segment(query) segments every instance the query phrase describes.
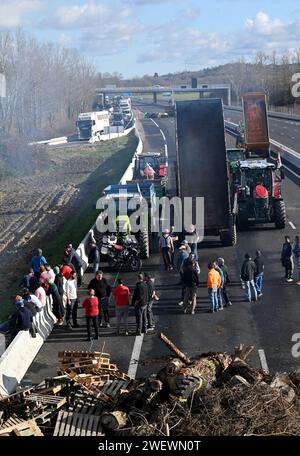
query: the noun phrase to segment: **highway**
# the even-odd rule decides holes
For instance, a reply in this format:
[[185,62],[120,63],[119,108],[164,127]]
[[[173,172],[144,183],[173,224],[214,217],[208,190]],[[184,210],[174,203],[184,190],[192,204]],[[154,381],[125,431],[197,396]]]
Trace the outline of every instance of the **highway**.
[[[154,311],[157,331],[143,336],[118,336],[114,335],[115,319],[111,319],[111,328],[100,328],[100,341],[83,342],[86,337],[85,324],[82,309],[80,313],[80,328],[69,331],[62,327],[56,327],[40,351],[26,376],[36,382],[56,373],[57,352],[63,350],[101,350],[108,353],[121,369],[127,372],[130,365],[130,371],[140,377],[157,371],[166,357],[170,354],[157,337],[158,332],[163,332],[182,350],[193,356],[202,352],[215,351],[233,352],[235,346],[240,343],[253,344],[255,348],[249,359],[256,366],[260,366],[264,354],[269,371],[289,370],[297,365],[299,361],[291,355],[293,333],[300,333],[300,287],[293,283],[286,283],[283,278],[284,273],[280,260],[280,253],[284,235],[288,234],[293,237],[300,232],[300,216],[299,185],[286,178],[283,191],[287,209],[288,224],[285,230],[276,230],[271,226],[263,228],[255,228],[238,234],[238,244],[234,247],[222,248],[217,238],[207,238],[199,245],[199,259],[201,270],[201,286],[198,293],[196,315],[184,314],[178,303],[180,296],[180,288],[176,271],[166,272],[162,268],[160,254],[153,254],[150,259],[144,262],[143,270],[151,272],[155,278],[156,290],[161,299],[154,306]],[[176,184],[174,172],[176,159],[174,119],[143,119],[143,111],[158,111],[156,106],[136,100],[138,124],[144,143],[144,151],[157,150],[167,147],[169,159],[170,181],[170,189],[174,191]],[[231,281],[229,292],[233,306],[215,314],[210,314],[206,285],[207,263],[220,256],[224,258],[229,268]],[[266,267],[263,296],[256,304],[246,302],[239,278],[241,264],[245,253],[255,254],[256,249],[263,251]],[[281,129],[277,128],[280,137],[270,134],[274,139],[296,149],[296,140],[292,140],[288,133],[283,139],[280,134]],[[136,281],[136,274],[124,273],[122,277],[132,290]],[[135,322],[133,310],[130,319],[130,329],[134,332]],[[116,276],[107,271],[106,275],[112,285]],[[238,113],[227,114],[231,121],[236,122]],[[84,283],[88,284],[92,274],[85,274]],[[201,178],[201,171],[196,169],[194,178]],[[232,146],[232,138],[227,137],[228,146]],[[83,286],[81,297],[87,292]],[[276,123],[272,128],[276,134]]]
[[[269,117],[269,130],[270,138],[300,153],[300,122],[296,121],[281,119],[273,118]],[[243,120],[242,112],[234,111],[229,110],[225,109],[225,119],[234,123],[238,123],[238,122]]]

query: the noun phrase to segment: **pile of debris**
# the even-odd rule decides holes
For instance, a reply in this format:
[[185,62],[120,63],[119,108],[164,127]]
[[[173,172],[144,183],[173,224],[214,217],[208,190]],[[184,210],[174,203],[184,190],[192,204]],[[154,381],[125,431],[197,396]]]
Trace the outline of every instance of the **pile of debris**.
[[252,346],[245,348],[241,345],[236,348],[233,355],[222,353],[207,353],[191,360],[161,333],[160,338],[176,356],[170,359],[160,371],[146,379],[132,380],[125,374],[119,371],[116,365],[110,362],[109,355],[101,352],[59,352],[58,376],[47,379],[35,387],[27,388],[0,400],[0,435],[66,436],[143,435],[171,436],[240,435],[300,435],[300,368],[289,374],[276,374],[272,376],[259,369],[254,369],[245,360],[253,350]]

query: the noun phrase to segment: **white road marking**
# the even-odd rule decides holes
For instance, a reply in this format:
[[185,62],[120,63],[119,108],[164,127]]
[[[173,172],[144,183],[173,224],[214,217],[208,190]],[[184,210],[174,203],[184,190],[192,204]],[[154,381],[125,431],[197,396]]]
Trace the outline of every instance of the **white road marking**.
[[160,128],[160,132],[164,140],[165,142],[166,140],[166,138],[162,130]]
[[263,349],[259,349],[258,352],[262,369],[268,374],[269,374],[269,370],[267,362],[265,353]]
[[297,229],[295,225],[294,226],[293,222],[290,221],[288,222],[289,224],[292,228],[292,229],[296,230]]
[[144,335],[145,334],[140,334],[142,335],[136,336],[132,353],[127,374],[130,378],[135,379],[137,371],[139,359],[141,351]]
[[167,159],[168,157],[168,147],[166,143],[165,142],[164,148],[165,146],[165,153]]
[[159,125],[151,118],[150,120],[160,129]]

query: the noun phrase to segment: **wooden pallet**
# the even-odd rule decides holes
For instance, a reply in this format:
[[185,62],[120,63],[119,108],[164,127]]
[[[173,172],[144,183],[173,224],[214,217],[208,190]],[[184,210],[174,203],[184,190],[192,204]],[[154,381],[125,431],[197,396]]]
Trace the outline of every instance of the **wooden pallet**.
[[130,380],[113,380],[115,381],[107,382],[101,389],[101,391],[112,398],[113,399],[115,399],[117,395],[121,393],[126,390],[130,382]]
[[0,436],[7,435],[7,434],[11,435],[26,436],[44,436],[40,429],[36,424],[35,420],[21,420],[16,417],[12,417],[5,422],[3,426],[1,426],[0,431]]
[[50,406],[53,408],[57,409],[59,408],[67,402],[67,397],[56,396],[42,395],[36,394],[32,394],[26,398],[24,402],[33,402],[41,404]]
[[89,414],[79,413],[60,411],[58,415],[54,431],[54,436],[103,436],[100,421],[100,416]]

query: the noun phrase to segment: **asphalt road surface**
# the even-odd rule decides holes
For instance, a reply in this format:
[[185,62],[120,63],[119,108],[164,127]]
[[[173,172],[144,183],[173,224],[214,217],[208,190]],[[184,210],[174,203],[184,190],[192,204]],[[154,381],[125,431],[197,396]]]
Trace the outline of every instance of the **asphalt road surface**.
[[[284,272],[280,262],[280,253],[284,235],[288,234],[293,237],[300,232],[300,216],[299,185],[286,178],[283,192],[287,207],[288,224],[285,230],[276,230],[271,226],[257,227],[247,231],[238,233],[238,244],[234,247],[222,248],[217,238],[208,238],[199,245],[199,258],[201,270],[201,286],[198,292],[196,315],[184,314],[178,303],[180,296],[180,289],[178,275],[175,271],[167,272],[163,270],[160,254],[153,254],[150,259],[144,262],[143,270],[152,273],[160,299],[154,306],[156,329],[152,334],[136,337],[133,308],[130,317],[131,336],[116,336],[113,303],[111,303],[111,328],[100,328],[100,337],[98,341],[84,342],[86,335],[83,311],[79,312],[79,322],[82,326],[71,331],[61,327],[55,328],[34,361],[26,376],[36,382],[56,374],[57,352],[63,350],[101,350],[110,354],[121,370],[127,372],[130,365],[130,371],[138,377],[144,376],[157,371],[169,353],[157,336],[158,332],[164,332],[182,350],[191,356],[210,351],[223,351],[232,352],[238,343],[252,344],[256,347],[249,358],[253,365],[259,367],[264,354],[269,371],[288,370],[300,364],[298,360],[291,355],[293,333],[300,333],[300,287],[293,283],[286,283],[283,278]],[[167,144],[171,182],[170,189],[177,185],[174,174],[175,158],[175,139],[174,118],[155,119],[155,123],[150,119],[143,119],[143,111],[157,111],[157,107],[136,100],[137,115],[142,133],[145,151],[163,149]],[[207,263],[220,256],[224,258],[229,268],[231,283],[228,289],[233,306],[221,312],[210,314],[206,285]],[[257,248],[263,252],[266,267],[264,281],[263,297],[256,303],[247,303],[239,279],[241,263],[246,252],[254,255]],[[136,281],[136,274],[123,272],[122,277],[132,290]],[[109,281],[113,285],[117,274],[112,274],[103,267]],[[85,274],[84,283],[88,283],[93,275]],[[81,297],[85,295],[86,289],[82,286]],[[194,179],[201,176],[196,169]],[[228,138],[228,146],[232,146],[232,139]]]

